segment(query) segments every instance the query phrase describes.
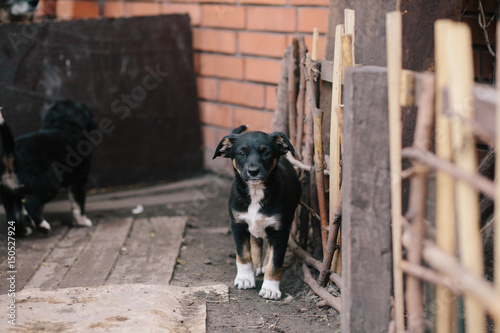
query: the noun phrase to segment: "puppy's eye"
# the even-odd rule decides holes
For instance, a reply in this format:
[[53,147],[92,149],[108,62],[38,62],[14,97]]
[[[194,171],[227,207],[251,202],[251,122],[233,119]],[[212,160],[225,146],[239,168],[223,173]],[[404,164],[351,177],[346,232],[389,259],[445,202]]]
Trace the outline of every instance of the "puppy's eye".
[[245,156],[246,155],[245,151],[242,150],[241,152],[240,150],[238,154],[241,156]]
[[265,157],[269,157],[271,155],[270,151],[266,150],[262,152],[262,156]]

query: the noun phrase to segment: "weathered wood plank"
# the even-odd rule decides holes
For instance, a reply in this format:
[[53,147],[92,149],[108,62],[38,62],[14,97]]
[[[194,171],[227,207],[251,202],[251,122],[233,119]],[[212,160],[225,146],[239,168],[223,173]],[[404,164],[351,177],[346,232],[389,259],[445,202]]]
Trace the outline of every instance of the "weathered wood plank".
[[156,235],[152,226],[147,218],[143,218],[134,221],[130,235],[127,239],[124,246],[124,251],[121,252],[115,266],[106,283],[107,284],[140,283],[145,283],[146,272],[148,261],[148,253]]
[[[94,149],[94,157],[89,182],[89,188],[102,188],[185,178],[199,175],[203,169],[202,143],[193,58],[192,37],[189,15],[176,15],[121,18],[101,18],[97,20],[73,20],[69,21],[49,20],[37,25],[9,24],[0,26],[0,93],[5,118],[16,136],[39,129],[46,104],[58,99],[71,98],[90,105],[99,128],[88,134],[88,141]],[[130,163],[130,156],[134,156],[140,163]],[[11,43],[13,37],[17,42]]]
[[140,219],[134,222],[131,233],[124,246],[126,250],[121,253],[111,274],[105,284],[141,283],[154,284],[169,284],[171,279],[182,240],[187,218],[183,217],[156,217],[148,219]]
[[40,266],[38,270],[25,288],[39,288],[42,290],[55,290],[64,279],[66,275],[79,258],[89,242],[97,227],[95,226],[91,228],[72,228],[61,241],[56,244],[49,256],[45,258],[43,265]]
[[[35,234],[28,238],[16,240],[16,266],[17,270],[16,279],[16,291],[22,290],[29,282],[32,277],[41,265],[45,257],[49,255],[52,250],[65,234],[66,234],[68,227],[65,226],[61,228],[54,228],[51,234],[47,236]],[[6,249],[6,243],[2,243],[2,263],[0,265],[2,281],[0,283],[0,294],[4,294],[7,293],[8,287],[6,280],[3,279],[4,274],[8,271],[7,266],[7,258],[3,255],[7,253],[4,249]],[[6,234],[2,234],[3,238],[7,238]]]
[[104,221],[100,221],[90,241],[71,268],[59,286],[60,288],[84,286],[96,286],[103,285],[112,269],[120,250],[123,246],[130,230],[132,223],[132,217],[121,219],[109,219]]
[[387,332],[390,319],[390,305],[392,273],[390,213],[389,131],[388,127],[387,72],[386,68],[366,67],[347,69],[345,82],[344,131],[344,153],[342,249],[343,254],[342,261],[342,312],[341,327],[343,332]]
[[149,275],[148,282],[154,284],[168,284],[172,276],[182,239],[187,219],[186,217],[155,217],[150,220],[156,233],[155,242],[152,247],[148,259],[149,263],[148,268]]

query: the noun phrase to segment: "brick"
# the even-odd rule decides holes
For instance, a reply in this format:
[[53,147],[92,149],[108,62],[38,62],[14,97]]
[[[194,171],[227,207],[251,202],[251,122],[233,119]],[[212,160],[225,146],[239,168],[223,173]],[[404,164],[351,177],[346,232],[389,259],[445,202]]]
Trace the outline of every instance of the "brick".
[[246,108],[234,108],[234,128],[243,125],[249,125],[249,131],[255,131],[272,132],[273,116],[274,118],[273,112],[255,110]]
[[247,7],[247,29],[250,30],[268,31],[287,32],[294,32],[296,27],[296,12],[294,8],[258,7]]
[[277,89],[276,85],[270,85],[266,87],[266,109],[271,110],[275,110],[276,106],[276,97]]
[[196,26],[201,25],[201,5],[197,4],[183,4],[167,3],[163,2],[161,5],[161,14],[183,14],[187,13],[190,17],[191,25]]
[[202,16],[201,25],[207,27],[231,28],[234,29],[243,29],[245,26],[245,8],[232,5],[224,4],[213,4],[209,5],[202,5]]
[[178,2],[183,3],[187,2],[192,3],[192,2],[203,3],[212,3],[229,4],[236,4],[237,2],[237,0],[195,0],[197,1],[189,0],[170,0],[169,2],[173,3]]
[[249,81],[253,81],[260,82],[277,84],[279,80],[281,68],[281,60],[270,59],[254,58],[246,58],[245,61],[245,79]]
[[58,1],[56,6],[57,17],[63,19],[79,19],[94,18],[99,17],[99,7],[97,2],[77,1]]
[[330,3],[330,0],[290,0],[290,5],[297,6],[323,6],[328,7]]
[[221,80],[220,83],[220,94],[219,99],[221,102],[246,106],[258,108],[263,108],[265,103],[265,85],[259,84],[244,82]]
[[211,54],[199,53],[197,60],[198,73],[204,76],[212,76],[224,78],[239,79],[243,79],[243,59],[232,56],[224,55]]
[[204,144],[204,147],[211,150],[213,155],[215,149],[222,138],[230,133],[229,129],[222,129],[209,125],[203,125],[201,126],[202,130],[202,136]]
[[124,6],[125,8],[124,2],[112,1],[106,1],[104,5],[103,12],[103,16],[106,17],[116,17],[114,18],[122,17],[124,13]]
[[218,96],[218,80],[216,79],[211,78],[197,77],[197,81],[198,97],[202,99],[210,100],[214,101],[217,100]]
[[208,51],[212,52],[227,53],[235,53],[236,49],[236,33],[232,31],[225,30],[215,29],[193,28],[193,46],[195,50]]
[[275,57],[282,57],[287,44],[287,39],[286,35],[274,33],[260,32],[245,32],[247,31],[238,33],[238,38],[239,52],[243,54],[256,55]]
[[216,129],[206,126],[202,126],[202,135],[203,145],[205,149],[214,149],[217,147],[216,138]]
[[286,5],[287,1],[288,0],[240,0],[240,4],[252,4],[271,5]]
[[200,119],[203,124],[207,124],[222,127],[230,128],[232,124],[232,109],[230,106],[209,102],[199,102],[200,115]]
[[298,8],[298,23],[297,30],[301,32],[305,32],[312,33],[314,28],[317,27],[320,33],[326,33],[328,26],[328,9],[324,8]]
[[159,15],[161,12],[161,8],[159,3],[136,2],[125,2],[124,16],[128,17],[135,16],[150,16]]

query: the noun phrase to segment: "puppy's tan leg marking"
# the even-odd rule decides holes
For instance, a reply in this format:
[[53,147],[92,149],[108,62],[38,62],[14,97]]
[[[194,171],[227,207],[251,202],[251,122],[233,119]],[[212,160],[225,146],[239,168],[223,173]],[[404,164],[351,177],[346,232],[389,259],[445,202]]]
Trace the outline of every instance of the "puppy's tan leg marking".
[[264,271],[262,267],[262,251],[263,239],[259,238],[257,238],[252,235],[250,240],[251,248],[251,254],[253,266],[254,271],[256,276],[263,275]]
[[255,278],[252,265],[252,260],[250,246],[250,239],[247,239],[243,246],[243,252],[241,257],[237,252],[236,262],[237,268],[237,275],[234,281],[234,285],[240,289],[244,289],[255,288]]
[[265,258],[264,259],[264,264],[262,268],[262,272],[264,273],[265,272],[271,258],[270,254],[272,251],[270,242],[267,242]]
[[279,300],[281,297],[280,287],[280,283],[282,275],[282,267],[278,268],[274,266],[273,255],[273,249],[270,245],[266,254],[266,258],[268,255],[268,260],[265,272],[263,285],[259,293],[263,298],[270,299]]

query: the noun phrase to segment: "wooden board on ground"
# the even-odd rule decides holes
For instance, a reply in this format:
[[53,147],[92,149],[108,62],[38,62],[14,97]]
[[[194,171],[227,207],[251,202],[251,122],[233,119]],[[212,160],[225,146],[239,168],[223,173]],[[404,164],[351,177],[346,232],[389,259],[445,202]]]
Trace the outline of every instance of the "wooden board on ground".
[[[27,289],[17,294],[17,310],[16,326],[9,325],[6,311],[0,311],[0,332],[38,332],[42,331],[57,332],[165,332],[206,332],[206,299],[216,302],[228,302],[228,287],[224,285],[217,285],[189,288],[136,284],[131,285],[110,285],[95,287],[66,288],[55,291],[41,291],[37,289]],[[6,304],[10,301],[6,294],[0,297],[0,304]]]
[[[187,218],[161,216],[157,217],[135,219],[131,217],[121,218],[110,218],[99,220],[93,228],[80,228],[56,227],[52,236],[36,236],[18,241],[16,260],[17,265],[16,284],[16,292],[26,288],[39,288],[43,290],[55,290],[60,288],[100,286],[106,284],[140,283],[155,284],[169,284],[171,279],[182,240]],[[8,272],[6,256],[2,255],[0,265],[2,278]],[[1,281],[0,286],[0,294],[6,294],[8,290],[8,283]],[[7,245],[2,242],[1,246],[4,250]]]
[[[15,271],[17,271],[16,276],[16,291],[20,290],[25,287],[30,279],[41,266],[44,259],[52,250],[60,240],[67,232],[67,226],[53,231],[53,233],[49,236],[43,236],[35,235],[27,239],[16,239]],[[8,264],[6,254],[7,245],[6,241],[7,237],[5,236],[0,247],[1,251],[0,278],[2,278],[0,285],[0,294],[4,294],[7,293],[9,287],[6,280],[4,280],[4,274],[6,279],[6,273],[12,269],[8,269]]]
[[169,284],[172,276],[182,239],[187,219],[184,217],[153,217],[155,218],[141,219],[135,221],[129,236],[121,251],[114,268],[106,283],[107,284],[138,283],[155,284]]
[[84,250],[88,245],[97,227],[95,226],[91,228],[71,228],[62,240],[57,243],[50,254],[46,258],[26,287],[27,288],[39,288],[43,290],[55,290],[66,277],[69,271],[78,260]]
[[96,286],[103,285],[113,266],[126,239],[132,224],[132,218],[126,218],[124,219],[110,219],[99,223],[92,238],[73,265],[64,279],[59,286],[61,288],[83,286]]
[[[343,206],[342,229],[342,315],[341,324],[342,332],[386,332],[390,322],[392,278],[390,192],[388,108],[387,93],[387,69],[375,67],[347,69],[345,84],[344,129]],[[359,98],[362,96],[371,96],[371,98]]]

